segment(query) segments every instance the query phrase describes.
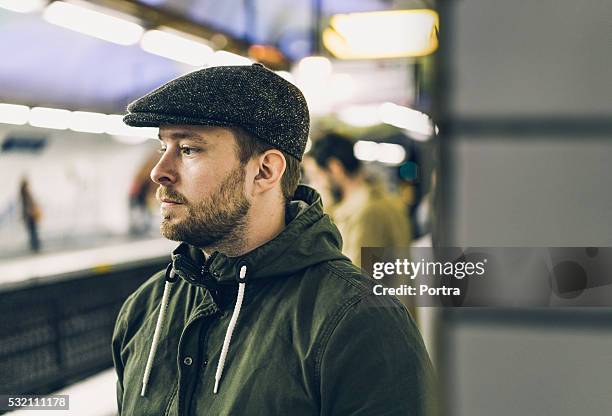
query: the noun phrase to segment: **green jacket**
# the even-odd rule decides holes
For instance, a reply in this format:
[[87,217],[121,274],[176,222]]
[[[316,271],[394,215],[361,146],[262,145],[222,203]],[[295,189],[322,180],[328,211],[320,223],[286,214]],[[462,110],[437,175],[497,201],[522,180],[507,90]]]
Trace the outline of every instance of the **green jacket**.
[[[215,252],[205,261],[200,251],[182,243],[173,253],[171,266],[153,276],[126,300],[118,316],[112,342],[114,364],[118,375],[117,393],[120,414],[128,415],[422,415],[432,375],[431,365],[418,331],[406,310],[394,297],[373,295],[372,288],[374,283],[340,253],[341,237],[328,216],[323,214],[319,196],[314,190],[301,185],[287,211],[288,225],[275,239],[240,257],[232,258]],[[141,394],[146,367],[149,374],[144,398]],[[229,332],[230,319],[237,313],[234,330]],[[224,343],[226,347],[225,360],[220,360]],[[155,352],[151,353],[153,338],[157,339]],[[218,391],[214,392],[216,374],[219,380]]]

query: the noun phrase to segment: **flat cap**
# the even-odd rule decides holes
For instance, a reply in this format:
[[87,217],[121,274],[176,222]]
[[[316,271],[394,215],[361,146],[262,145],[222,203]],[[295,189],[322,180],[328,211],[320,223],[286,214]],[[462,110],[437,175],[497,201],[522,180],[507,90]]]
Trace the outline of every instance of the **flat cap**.
[[297,87],[272,71],[257,63],[252,65],[240,66],[216,66],[195,71],[170,81],[128,105],[128,113],[123,119],[127,125],[137,127],[158,127],[162,125],[188,125],[239,126],[260,140],[301,160],[308,137],[309,127],[309,113],[305,98]]

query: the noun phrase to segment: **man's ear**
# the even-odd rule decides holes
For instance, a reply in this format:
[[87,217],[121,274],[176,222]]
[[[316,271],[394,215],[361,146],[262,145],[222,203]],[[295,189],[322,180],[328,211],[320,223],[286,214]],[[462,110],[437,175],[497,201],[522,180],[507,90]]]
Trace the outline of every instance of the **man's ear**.
[[274,187],[280,183],[283,174],[286,168],[286,161],[283,155],[279,150],[273,149],[269,149],[256,158],[258,165],[258,171],[254,179],[254,184],[256,188],[256,191],[264,192]]

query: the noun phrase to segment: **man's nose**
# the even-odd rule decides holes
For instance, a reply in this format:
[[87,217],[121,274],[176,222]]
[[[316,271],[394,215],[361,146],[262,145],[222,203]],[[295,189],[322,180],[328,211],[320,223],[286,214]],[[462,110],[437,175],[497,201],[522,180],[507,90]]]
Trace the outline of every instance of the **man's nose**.
[[175,184],[177,176],[175,168],[170,153],[166,151],[161,157],[157,164],[152,168],[150,175],[151,180],[156,183],[160,185]]

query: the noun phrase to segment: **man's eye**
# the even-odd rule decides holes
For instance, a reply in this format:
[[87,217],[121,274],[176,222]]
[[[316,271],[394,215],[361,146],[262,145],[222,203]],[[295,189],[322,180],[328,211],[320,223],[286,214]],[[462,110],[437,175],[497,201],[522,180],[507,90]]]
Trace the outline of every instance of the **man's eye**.
[[167,149],[163,147],[158,149],[158,153],[160,153],[160,154],[165,152],[166,150]]
[[185,155],[190,155],[198,151],[197,150],[197,149],[190,147],[186,146],[182,146],[181,148],[181,152]]

